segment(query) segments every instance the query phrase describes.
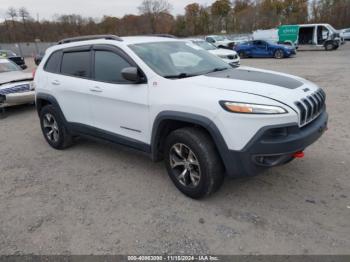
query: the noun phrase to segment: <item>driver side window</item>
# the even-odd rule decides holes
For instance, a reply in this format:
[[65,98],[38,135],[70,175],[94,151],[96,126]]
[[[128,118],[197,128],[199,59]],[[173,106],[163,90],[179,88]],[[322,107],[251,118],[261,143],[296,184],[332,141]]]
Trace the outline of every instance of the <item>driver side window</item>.
[[95,51],[95,58],[94,75],[94,79],[97,81],[117,83],[131,83],[123,78],[121,72],[125,68],[132,66],[123,58],[117,54],[113,52],[109,51]]

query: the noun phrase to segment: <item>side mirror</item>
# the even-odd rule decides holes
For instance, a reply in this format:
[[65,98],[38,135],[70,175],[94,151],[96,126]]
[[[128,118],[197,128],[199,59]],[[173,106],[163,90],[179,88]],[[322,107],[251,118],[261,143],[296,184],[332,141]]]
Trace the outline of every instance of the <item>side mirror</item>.
[[19,66],[23,69],[21,70],[24,70],[28,68],[28,66],[24,64],[24,65]]
[[143,78],[139,73],[138,68],[134,67],[126,67],[128,68],[124,68],[121,72],[122,77],[127,80],[134,83],[139,83],[143,82]]

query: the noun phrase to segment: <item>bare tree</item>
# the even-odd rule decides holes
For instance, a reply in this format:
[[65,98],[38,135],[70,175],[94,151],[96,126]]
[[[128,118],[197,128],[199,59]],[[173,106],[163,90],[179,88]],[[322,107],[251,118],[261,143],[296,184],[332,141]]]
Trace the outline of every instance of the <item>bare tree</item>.
[[15,19],[17,16],[17,12],[15,8],[13,7],[9,7],[6,13],[11,19],[14,24]]
[[21,7],[18,11],[18,16],[21,18],[23,23],[25,24],[26,22],[30,17],[30,15],[28,11],[25,7]]
[[141,14],[148,18],[149,21],[151,26],[152,32],[152,33],[156,33],[157,31],[157,27],[158,19],[164,14],[168,14],[172,8],[171,4],[166,0],[143,0],[142,4],[138,7],[140,14]]

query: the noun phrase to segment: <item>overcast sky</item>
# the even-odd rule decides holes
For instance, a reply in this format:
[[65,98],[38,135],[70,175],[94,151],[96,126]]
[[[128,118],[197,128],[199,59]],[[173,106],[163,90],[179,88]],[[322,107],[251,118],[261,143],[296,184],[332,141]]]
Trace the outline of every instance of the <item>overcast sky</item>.
[[[0,19],[3,20],[6,15],[6,10],[11,6],[18,8],[23,6],[26,7],[35,19],[38,14],[41,19],[51,19],[54,14],[70,14],[74,13],[95,18],[100,18],[104,15],[107,15],[121,17],[127,14],[137,14],[138,10],[137,8],[143,0],[68,0],[0,0]],[[214,0],[169,0],[173,7],[172,14],[184,14],[184,8],[187,4],[195,2],[207,5],[213,4]]]

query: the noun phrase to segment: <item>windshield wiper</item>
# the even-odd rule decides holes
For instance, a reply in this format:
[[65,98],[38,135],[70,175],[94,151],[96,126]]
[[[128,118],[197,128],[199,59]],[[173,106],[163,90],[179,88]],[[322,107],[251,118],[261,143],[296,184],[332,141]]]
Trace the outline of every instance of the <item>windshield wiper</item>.
[[170,75],[164,76],[164,78],[171,79],[179,79],[184,78],[198,76],[194,74],[180,73],[181,74],[174,75]]

